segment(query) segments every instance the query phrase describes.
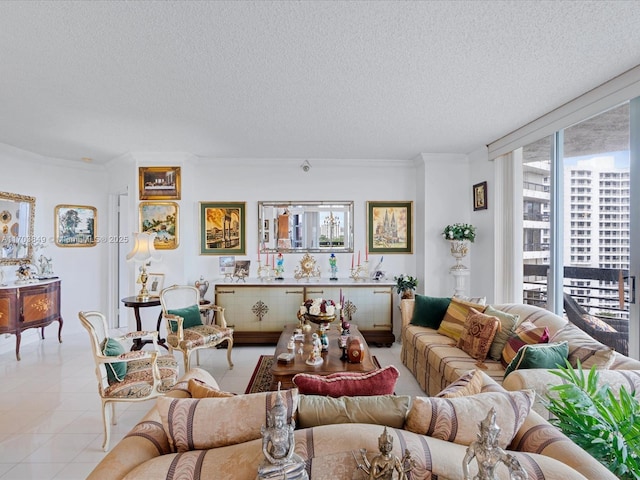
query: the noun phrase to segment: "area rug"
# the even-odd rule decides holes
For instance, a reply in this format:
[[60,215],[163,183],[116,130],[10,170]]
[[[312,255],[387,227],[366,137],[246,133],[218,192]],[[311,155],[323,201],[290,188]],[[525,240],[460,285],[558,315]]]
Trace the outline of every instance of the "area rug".
[[[270,390],[272,379],[271,368],[274,361],[274,355],[261,355],[259,359],[246,389],[245,394],[250,393],[258,393],[268,391]],[[380,369],[380,364],[375,356],[372,356],[373,363]]]

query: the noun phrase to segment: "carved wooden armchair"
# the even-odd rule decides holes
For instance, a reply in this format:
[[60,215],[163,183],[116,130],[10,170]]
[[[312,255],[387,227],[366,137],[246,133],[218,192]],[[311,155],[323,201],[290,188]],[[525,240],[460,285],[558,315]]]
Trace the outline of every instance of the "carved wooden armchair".
[[[190,354],[195,351],[197,356],[197,362],[199,366],[199,358],[198,353],[200,349],[214,347],[227,341],[227,360],[230,368],[234,368],[231,358],[233,343],[233,329],[227,327],[226,320],[224,316],[224,308],[213,304],[200,304],[200,294],[198,289],[192,286],[174,285],[162,290],[160,294],[163,315],[166,322],[167,334],[167,344],[171,352],[177,350],[183,353],[185,373],[190,370]],[[205,313],[206,323],[203,324],[201,313]],[[214,315],[209,319],[210,313]]]
[[[163,395],[176,383],[178,376],[178,363],[172,355],[160,356],[157,343],[158,332],[131,332],[119,337],[109,337],[106,319],[102,313],[94,311],[78,313],[81,323],[89,333],[93,355],[96,366],[95,370],[98,382],[98,392],[101,398],[104,429],[103,451],[108,451],[110,438],[110,424],[116,425],[115,402],[141,402]],[[136,338],[151,338],[155,350],[145,350],[129,351],[124,349]]]

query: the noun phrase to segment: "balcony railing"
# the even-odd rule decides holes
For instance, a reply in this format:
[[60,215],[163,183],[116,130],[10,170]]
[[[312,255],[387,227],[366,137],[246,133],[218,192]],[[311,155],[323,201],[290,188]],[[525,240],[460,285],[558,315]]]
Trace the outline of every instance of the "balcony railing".
[[523,252],[542,251],[549,251],[550,249],[550,244],[548,243],[543,243],[537,242],[539,243],[525,243],[523,246]]
[[524,220],[535,221],[549,222],[549,214],[537,213],[532,213],[526,212],[522,215]]
[[551,188],[547,185],[540,184],[532,182],[524,181],[523,184],[523,189],[536,191],[549,192]]

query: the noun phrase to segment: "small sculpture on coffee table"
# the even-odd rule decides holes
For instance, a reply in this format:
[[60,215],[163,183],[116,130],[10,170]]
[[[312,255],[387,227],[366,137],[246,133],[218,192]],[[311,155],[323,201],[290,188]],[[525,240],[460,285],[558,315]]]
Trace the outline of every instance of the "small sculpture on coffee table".
[[305,468],[305,461],[294,452],[295,444],[294,434],[295,422],[292,418],[287,424],[287,408],[284,403],[280,391],[280,383],[278,383],[276,402],[268,413],[267,418],[267,425],[261,427],[262,441],[262,448],[265,459],[259,467],[257,479],[290,480],[308,480],[308,475]]
[[[496,424],[496,412],[495,408],[491,408],[486,418],[479,424],[480,432],[477,436],[477,440],[471,443],[467,449],[466,454],[463,460],[463,470],[464,480],[499,480],[495,473],[496,466],[501,462],[505,464],[509,471],[511,480],[527,480],[528,476],[526,472],[514,456],[505,452],[503,449],[498,446],[498,439],[501,428]],[[478,474],[472,478],[469,472],[469,464],[474,457],[478,465]]]
[[393,447],[393,437],[389,435],[386,426],[378,440],[380,453],[370,461],[366,457],[366,449],[359,450],[363,462],[359,461],[354,452],[352,452],[358,466],[358,469],[363,471],[368,475],[368,480],[406,480],[409,478],[407,474],[415,467],[415,462],[411,457],[410,451],[406,450],[401,460],[396,456],[391,454]]

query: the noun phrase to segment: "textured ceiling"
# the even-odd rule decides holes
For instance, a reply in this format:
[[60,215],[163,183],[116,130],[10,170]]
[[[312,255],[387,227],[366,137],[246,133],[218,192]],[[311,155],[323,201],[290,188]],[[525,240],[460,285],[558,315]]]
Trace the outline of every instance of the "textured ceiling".
[[77,160],[89,156],[98,164],[130,151],[183,151],[206,157],[410,159],[421,152],[469,153],[640,63],[640,3],[633,1],[561,1],[291,2],[189,2],[123,1],[81,2],[1,1],[0,6],[0,142],[51,157]]

